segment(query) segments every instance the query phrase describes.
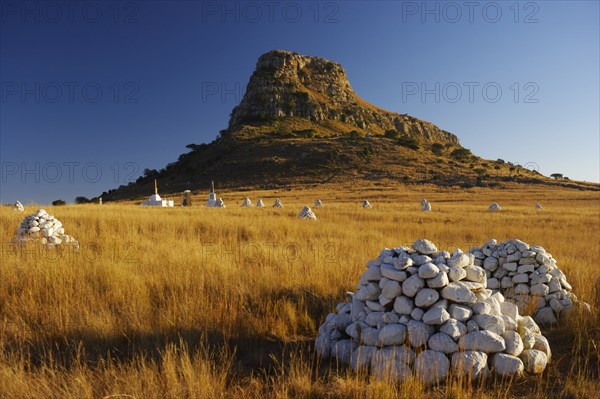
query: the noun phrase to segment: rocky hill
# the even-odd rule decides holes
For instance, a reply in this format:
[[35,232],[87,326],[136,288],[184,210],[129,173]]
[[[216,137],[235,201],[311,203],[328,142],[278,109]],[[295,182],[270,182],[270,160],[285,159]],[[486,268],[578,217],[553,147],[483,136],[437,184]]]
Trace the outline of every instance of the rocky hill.
[[213,179],[219,188],[248,189],[314,185],[327,183],[354,185],[360,181],[380,184],[425,183],[450,186],[497,185],[503,182],[548,183],[587,188],[575,182],[554,182],[534,171],[502,160],[485,161],[461,146],[457,136],[441,129],[433,124],[405,114],[397,114],[377,107],[361,99],[353,90],[342,66],[326,59],[301,55],[289,51],[275,50],[260,56],[241,103],[233,109],[227,129],[221,131],[213,142],[206,144],[189,144],[190,151],[160,171],[148,170],[136,182],[101,194],[104,200],[132,199],[149,195],[153,189],[153,179],[159,179],[162,193],[179,193],[186,189],[205,191]]

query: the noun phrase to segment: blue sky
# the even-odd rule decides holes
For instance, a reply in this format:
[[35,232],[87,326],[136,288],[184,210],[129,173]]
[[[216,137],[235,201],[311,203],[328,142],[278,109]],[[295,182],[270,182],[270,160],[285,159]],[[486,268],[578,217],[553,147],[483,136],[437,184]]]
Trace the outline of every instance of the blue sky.
[[387,109],[420,117],[458,135],[463,145],[482,157],[517,162],[547,175],[556,171],[575,179],[600,182],[599,66],[599,1],[484,2],[466,2],[286,1],[146,1],[27,2],[0,0],[0,155],[1,161],[0,202],[46,203],[59,198],[72,202],[77,195],[94,196],[137,178],[146,167],[160,169],[186,151],[185,144],[211,142],[227,125],[230,110],[238,103],[259,56],[272,49],[285,49],[335,60],[344,66],[354,90],[366,100]]

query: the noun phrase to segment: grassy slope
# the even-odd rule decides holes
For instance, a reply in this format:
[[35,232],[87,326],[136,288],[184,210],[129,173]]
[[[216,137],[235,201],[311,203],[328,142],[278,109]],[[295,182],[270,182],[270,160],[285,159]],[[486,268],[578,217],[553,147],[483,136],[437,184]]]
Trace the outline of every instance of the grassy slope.
[[[441,248],[466,250],[493,237],[500,240],[517,237],[529,243],[542,245],[556,257],[578,296],[599,309],[600,259],[600,213],[598,193],[539,187],[507,190],[375,187],[366,190],[358,186],[345,190],[330,190],[226,192],[221,194],[229,208],[223,209],[190,208],[152,209],[125,204],[54,207],[48,210],[63,222],[67,232],[82,241],[81,252],[49,253],[33,248],[24,254],[5,244],[2,249],[0,276],[0,397],[88,398],[124,394],[137,398],[222,397],[471,397],[597,397],[600,393],[598,382],[600,323],[597,312],[590,319],[574,318],[568,326],[546,331],[554,353],[553,362],[543,375],[513,382],[491,381],[480,386],[450,379],[445,386],[426,390],[415,383],[400,387],[370,381],[333,364],[317,362],[311,349],[316,330],[326,315],[355,286],[367,260],[375,258],[382,247],[406,244],[426,236]],[[23,216],[3,207],[0,211],[0,235],[6,244]],[[318,223],[296,220],[299,209],[319,196],[326,206],[316,210]],[[242,209],[238,206],[245,195],[268,204],[280,196],[286,208]],[[424,214],[417,209],[422,196],[431,201],[435,212]],[[484,211],[491,201],[498,201],[505,209],[499,214]],[[369,197],[375,208],[362,210],[359,201]],[[545,206],[542,212],[532,209],[538,200]],[[196,197],[196,206],[205,199]]]
[[[473,156],[468,160],[456,160],[449,155],[456,147],[445,147],[441,155],[435,155],[431,150],[431,143],[420,143],[420,148],[415,150],[399,145],[397,141],[378,135],[353,139],[348,134],[352,128],[340,122],[315,123],[302,118],[288,118],[253,126],[247,126],[229,135],[227,139],[220,140],[184,155],[175,163],[158,176],[161,194],[179,194],[187,189],[205,191],[213,179],[219,189],[243,189],[291,187],[304,188],[326,183],[346,187],[362,184],[371,185],[425,184],[429,183],[441,186],[467,186],[477,184],[478,171],[488,176],[483,179],[483,184],[507,186],[506,181],[570,186],[574,188],[598,190],[600,185],[572,181],[556,182],[522,167],[511,171],[508,163],[502,164]],[[153,192],[153,176],[103,196],[104,200],[141,199]]]

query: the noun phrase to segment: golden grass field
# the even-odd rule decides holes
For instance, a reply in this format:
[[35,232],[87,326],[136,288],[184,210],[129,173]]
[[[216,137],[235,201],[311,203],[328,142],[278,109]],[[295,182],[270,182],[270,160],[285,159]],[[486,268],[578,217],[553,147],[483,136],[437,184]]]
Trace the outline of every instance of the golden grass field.
[[[63,222],[66,232],[81,242],[79,253],[66,249],[49,251],[33,245],[21,251],[9,243],[22,218],[39,207],[27,205],[25,214],[14,212],[8,206],[0,209],[1,258],[0,282],[0,398],[202,398],[227,397],[256,398],[314,397],[348,398],[435,397],[466,398],[541,397],[586,398],[600,397],[600,243],[600,193],[536,187],[517,186],[502,190],[478,189],[467,190],[398,188],[219,193],[229,208],[212,210],[200,206],[206,199],[204,194],[194,195],[194,208],[146,209],[133,204],[75,205],[44,208]],[[490,380],[475,384],[450,378],[440,386],[425,388],[415,381],[403,386],[377,382],[343,367],[316,358],[313,347],[317,329],[326,316],[355,286],[367,260],[375,258],[383,247],[407,245],[420,238],[430,238],[440,249],[469,248],[493,238],[500,240],[515,238],[545,247],[557,260],[578,297],[594,307],[593,316],[574,314],[568,324],[544,331],[552,346],[553,359],[543,375],[513,381]],[[296,219],[301,207],[320,197],[326,206],[315,210],[319,220],[314,222]],[[243,197],[263,198],[268,208],[239,208]],[[420,213],[419,201],[424,195],[433,205],[432,213]],[[492,200],[500,203],[504,210],[498,214],[485,211]],[[271,209],[275,197],[281,197],[285,209]],[[374,209],[362,210],[359,202],[368,197]],[[537,201],[544,205],[544,211],[533,210]]]

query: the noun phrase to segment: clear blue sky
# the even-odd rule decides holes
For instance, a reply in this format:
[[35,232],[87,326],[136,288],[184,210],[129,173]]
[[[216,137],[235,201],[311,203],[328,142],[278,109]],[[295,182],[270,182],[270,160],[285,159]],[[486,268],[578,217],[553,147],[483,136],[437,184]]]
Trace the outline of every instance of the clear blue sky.
[[138,177],[146,167],[160,169],[186,151],[185,144],[209,142],[227,125],[230,110],[238,103],[259,55],[273,49],[285,49],[335,60],[346,68],[351,84],[361,98],[387,109],[420,117],[458,135],[463,145],[484,158],[503,159],[539,169],[545,175],[558,171],[574,179],[600,182],[599,69],[599,1],[579,1],[497,2],[474,2],[471,10],[464,2],[424,2],[325,1],[289,2],[282,1],[230,2],[211,1],[87,2],[27,2],[0,0],[0,154],[2,167],[0,202],[46,203],[59,198],[72,202],[77,195],[94,196]]

